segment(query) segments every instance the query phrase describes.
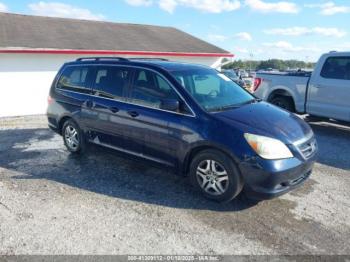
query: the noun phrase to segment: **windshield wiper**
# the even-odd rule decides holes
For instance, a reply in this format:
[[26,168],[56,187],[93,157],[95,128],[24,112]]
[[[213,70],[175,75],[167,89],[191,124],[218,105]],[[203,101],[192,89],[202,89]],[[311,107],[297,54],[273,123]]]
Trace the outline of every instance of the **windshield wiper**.
[[258,98],[254,98],[250,100],[248,100],[248,101],[241,104],[240,105],[250,104],[255,103],[261,102],[263,100]]
[[262,100],[258,98],[253,98],[255,99],[252,99],[242,103],[232,105],[222,106],[211,108],[208,110],[211,112],[215,112],[224,111],[241,107],[244,105],[256,103],[261,102]]
[[228,106],[222,106],[211,108],[208,110],[211,112],[215,112],[224,111],[236,108],[238,108],[241,106],[239,105],[230,105]]

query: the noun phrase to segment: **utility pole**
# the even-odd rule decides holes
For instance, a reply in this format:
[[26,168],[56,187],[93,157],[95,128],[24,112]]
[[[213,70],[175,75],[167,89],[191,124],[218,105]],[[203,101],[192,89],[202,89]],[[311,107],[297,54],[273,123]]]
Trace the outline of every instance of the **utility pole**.
[[250,57],[250,61],[249,66],[250,72],[252,69],[252,65],[253,61],[252,61],[254,56],[252,52],[251,51],[249,55]]

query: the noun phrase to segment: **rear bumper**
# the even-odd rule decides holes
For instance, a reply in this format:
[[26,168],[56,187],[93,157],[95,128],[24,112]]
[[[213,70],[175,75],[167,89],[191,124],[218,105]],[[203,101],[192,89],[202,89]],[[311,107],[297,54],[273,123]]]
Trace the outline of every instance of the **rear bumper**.
[[60,131],[57,125],[56,119],[53,117],[47,114],[48,122],[48,127],[55,132],[59,134],[60,134]]
[[269,161],[260,159],[256,161],[243,162],[240,167],[245,182],[244,191],[247,197],[260,200],[276,198],[300,186],[310,177],[316,158],[315,156],[306,161],[301,161],[297,158],[282,160]]
[[60,134],[60,133],[57,127],[54,126],[50,124],[48,124],[48,127],[53,131],[58,134]]

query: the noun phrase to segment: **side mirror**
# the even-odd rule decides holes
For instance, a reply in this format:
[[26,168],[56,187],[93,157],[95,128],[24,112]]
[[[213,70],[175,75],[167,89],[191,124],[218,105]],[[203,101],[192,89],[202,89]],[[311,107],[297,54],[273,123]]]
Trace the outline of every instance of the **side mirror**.
[[175,111],[175,112],[179,110],[180,106],[180,102],[178,100],[174,99],[164,99],[161,101],[160,108],[161,109],[171,111]]

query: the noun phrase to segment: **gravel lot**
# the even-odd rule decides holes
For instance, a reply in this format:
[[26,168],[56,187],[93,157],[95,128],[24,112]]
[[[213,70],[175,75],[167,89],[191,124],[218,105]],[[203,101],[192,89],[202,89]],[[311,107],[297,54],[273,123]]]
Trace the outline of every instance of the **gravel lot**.
[[153,168],[146,163],[132,161],[100,148],[91,146],[91,152],[80,157],[73,157],[64,149],[61,137],[47,129],[45,117],[37,116],[21,118],[0,119],[0,255],[21,254],[345,254],[350,255],[350,127],[324,123],[312,123],[320,148],[320,156],[311,179],[300,189],[276,199],[253,204],[242,200],[236,200],[227,204],[218,204],[204,199],[189,186],[186,179],[175,176],[168,170]]

